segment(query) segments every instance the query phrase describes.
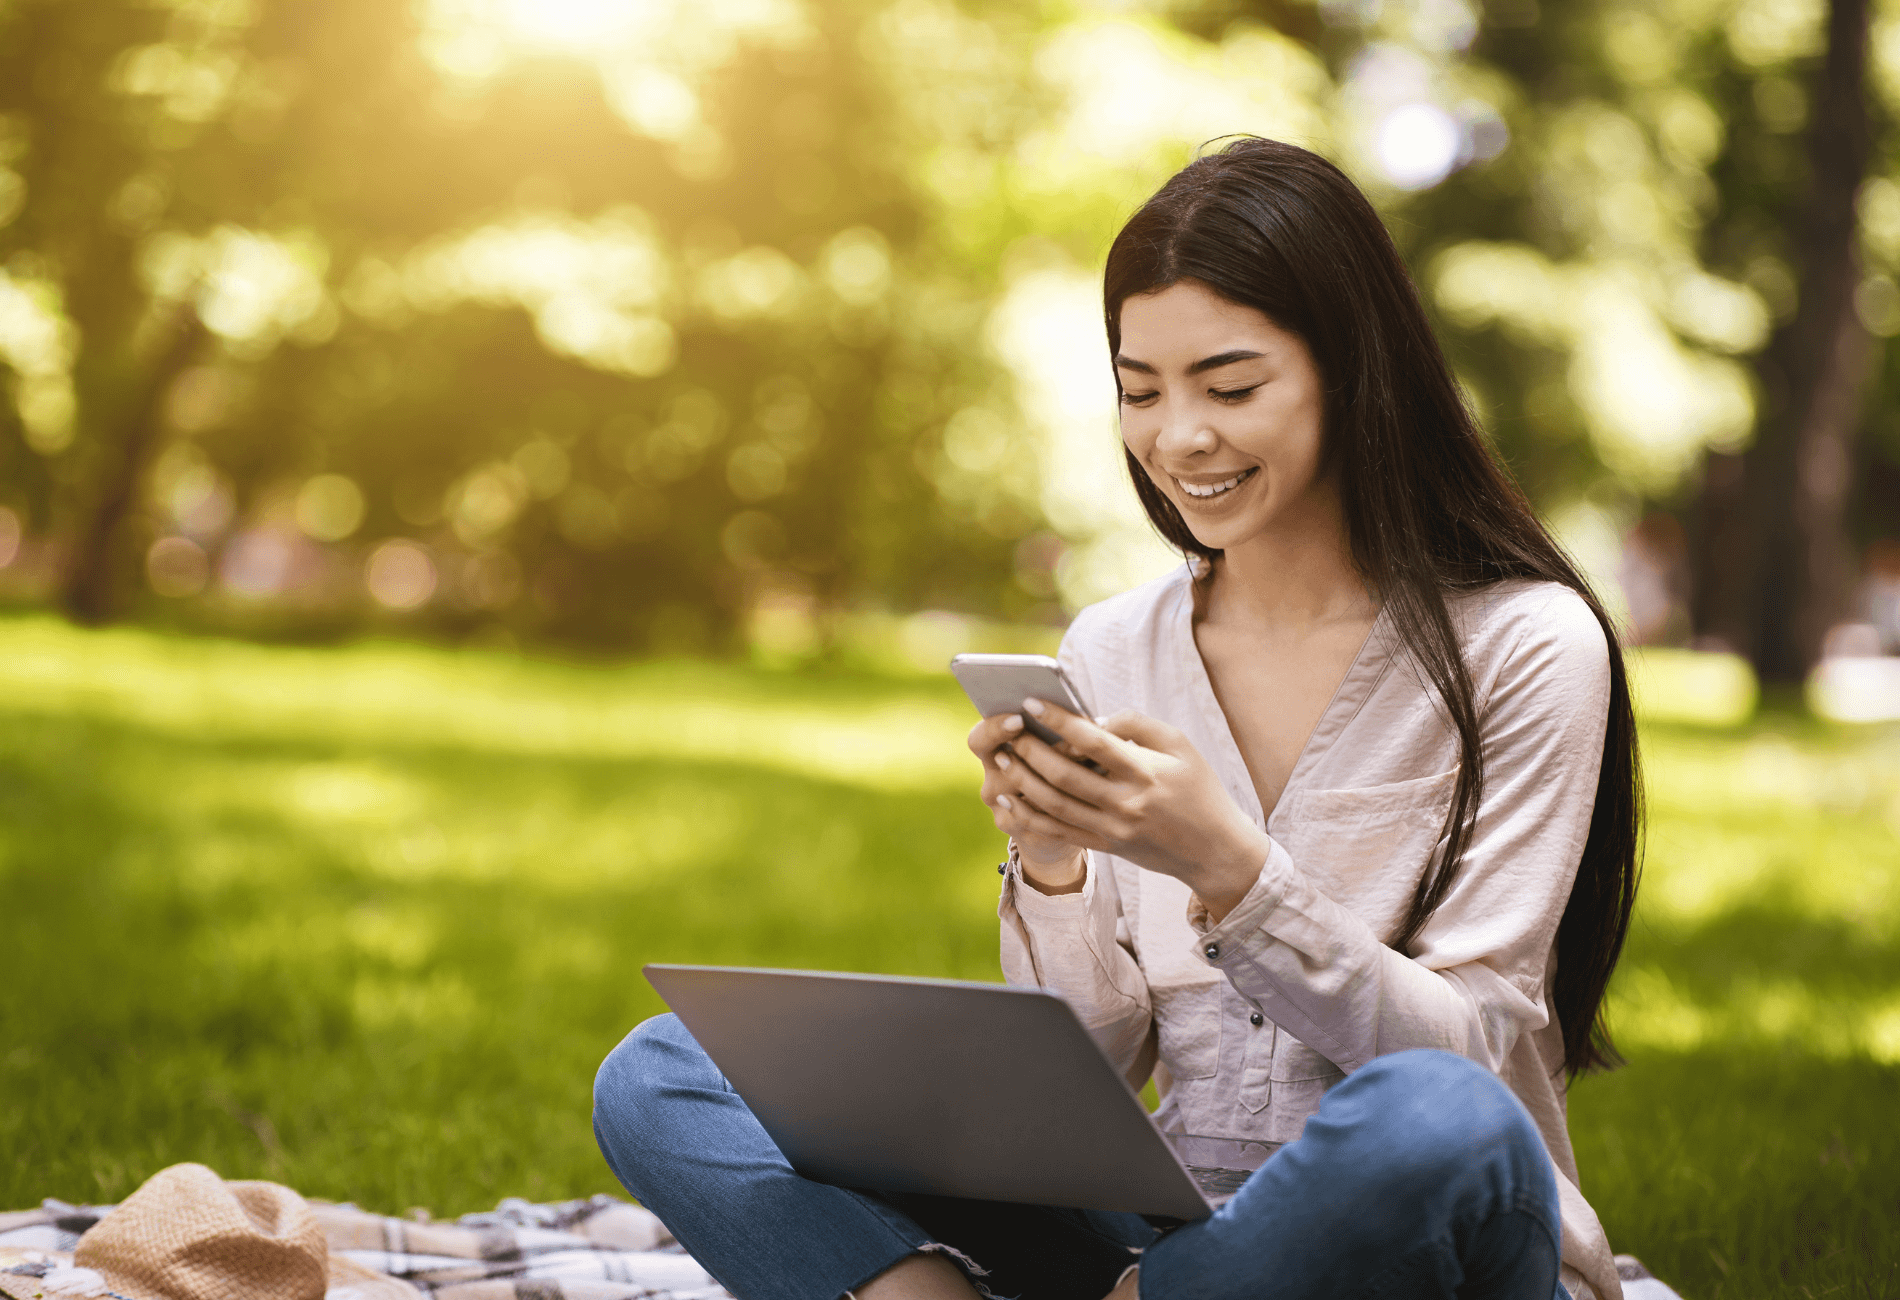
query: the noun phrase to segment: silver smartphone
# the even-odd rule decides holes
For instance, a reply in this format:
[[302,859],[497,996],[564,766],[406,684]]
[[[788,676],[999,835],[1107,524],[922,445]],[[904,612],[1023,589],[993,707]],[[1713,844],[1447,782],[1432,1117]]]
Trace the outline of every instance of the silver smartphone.
[[950,662],[951,671],[983,717],[1015,712],[1022,715],[1026,730],[1053,746],[1063,743],[1061,737],[1020,709],[1024,700],[1030,698],[1040,699],[1088,719],[1094,716],[1054,658],[1044,655],[958,654]]

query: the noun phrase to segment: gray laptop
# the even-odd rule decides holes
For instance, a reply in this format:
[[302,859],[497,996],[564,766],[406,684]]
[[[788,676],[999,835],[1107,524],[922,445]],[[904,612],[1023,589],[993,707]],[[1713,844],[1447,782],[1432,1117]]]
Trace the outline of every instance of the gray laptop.
[[849,1187],[1136,1213],[1185,1220],[1204,1216],[1236,1190],[1279,1144],[1163,1134],[1063,1000],[1049,992],[979,983],[850,974],[652,964],[643,971],[801,1175]]

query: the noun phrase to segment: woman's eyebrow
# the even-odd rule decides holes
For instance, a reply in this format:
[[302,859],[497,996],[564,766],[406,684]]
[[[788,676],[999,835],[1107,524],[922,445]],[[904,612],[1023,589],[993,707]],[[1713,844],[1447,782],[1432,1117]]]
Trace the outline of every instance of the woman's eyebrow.
[[[1265,354],[1251,350],[1237,349],[1213,355],[1194,362],[1188,368],[1188,374],[1198,374],[1241,361],[1263,358]],[[1114,367],[1152,375],[1158,372],[1148,363],[1117,354],[1114,360]]]
[[1228,351],[1204,358],[1192,364],[1188,369],[1189,374],[1198,374],[1244,360],[1260,359],[1265,355],[1256,351],[1240,349]]

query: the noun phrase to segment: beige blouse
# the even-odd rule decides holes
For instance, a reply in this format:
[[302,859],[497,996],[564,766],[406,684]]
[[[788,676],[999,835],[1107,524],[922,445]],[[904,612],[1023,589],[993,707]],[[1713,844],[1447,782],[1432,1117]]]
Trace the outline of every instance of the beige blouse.
[[[1584,601],[1556,584],[1507,582],[1451,602],[1477,695],[1487,780],[1473,837],[1455,884],[1406,957],[1386,946],[1439,842],[1457,768],[1457,741],[1383,613],[1315,727],[1265,828],[1273,844],[1255,887],[1218,926],[1179,881],[1091,851],[1083,891],[1049,897],[1007,873],[1000,902],[1002,965],[1008,982],[1057,990],[1136,1087],[1152,1073],[1164,1100],[1156,1117],[1165,1132],[1282,1143],[1297,1138],[1328,1087],[1378,1055],[1420,1047],[1461,1053],[1499,1074],[1537,1121],[1559,1176],[1565,1284],[1573,1293],[1622,1300],[1604,1230],[1581,1193],[1566,1125],[1562,1035],[1546,996],[1555,961],[1555,938],[1591,820],[1607,718],[1610,676],[1604,635]],[[1255,823],[1263,822],[1258,796],[1210,683],[1193,636],[1191,578],[1185,569],[1082,611],[1062,642],[1060,662],[1097,715],[1134,709],[1183,730]]]

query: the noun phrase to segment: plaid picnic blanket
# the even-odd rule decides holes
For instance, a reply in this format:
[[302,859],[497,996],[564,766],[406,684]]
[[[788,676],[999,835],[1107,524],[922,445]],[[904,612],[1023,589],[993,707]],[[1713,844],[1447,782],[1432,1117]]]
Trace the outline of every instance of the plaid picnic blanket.
[[[494,1211],[465,1215],[451,1222],[435,1222],[419,1211],[406,1218],[373,1214],[350,1204],[310,1203],[333,1252],[369,1269],[407,1282],[421,1295],[444,1300],[733,1300],[647,1210],[606,1195],[588,1199],[539,1205],[508,1197]],[[0,1269],[26,1262],[67,1267],[81,1235],[113,1206],[74,1205],[49,1198],[39,1210],[0,1214]]]
[[[588,1199],[539,1204],[508,1197],[494,1211],[464,1215],[451,1222],[436,1222],[419,1210],[406,1218],[371,1214],[351,1204],[311,1202],[331,1250],[374,1272],[397,1278],[436,1300],[733,1300],[647,1210],[603,1194]],[[73,1205],[49,1198],[39,1210],[0,1215],[0,1269],[26,1262],[68,1267],[79,1236],[113,1207]],[[1632,1256],[1619,1255],[1616,1260],[1626,1300],[1681,1300]],[[338,1288],[332,1288],[329,1300],[347,1300]]]

